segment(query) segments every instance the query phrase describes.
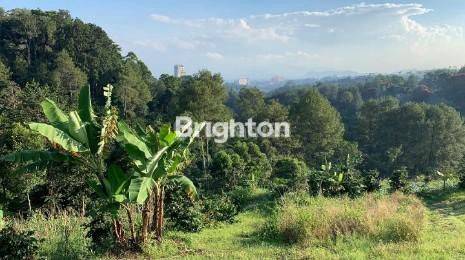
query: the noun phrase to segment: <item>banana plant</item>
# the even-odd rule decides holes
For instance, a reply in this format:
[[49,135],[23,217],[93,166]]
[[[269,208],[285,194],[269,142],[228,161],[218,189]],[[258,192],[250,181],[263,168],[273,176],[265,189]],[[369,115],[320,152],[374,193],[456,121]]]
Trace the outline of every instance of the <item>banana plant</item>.
[[[51,144],[49,150],[25,150],[12,153],[1,158],[2,160],[24,165],[18,168],[18,172],[44,170],[56,163],[67,163],[83,165],[95,173],[100,184],[98,191],[106,197],[110,202],[123,202],[122,194],[124,185],[129,182],[120,182],[123,178],[122,172],[116,165],[107,169],[105,161],[108,155],[108,147],[117,134],[117,111],[111,105],[112,85],[107,85],[104,89],[104,96],[106,97],[105,114],[101,123],[96,122],[97,117],[93,110],[89,86],[84,87],[80,90],[78,110],[66,114],[58,107],[54,101],[47,99],[40,103],[48,123],[30,123],[29,128],[46,138]],[[117,217],[115,216],[114,222],[116,238],[120,239],[122,230]]]
[[158,241],[162,239],[164,211],[164,190],[165,184],[169,181],[174,181],[179,183],[185,190],[188,195],[192,197],[196,195],[196,189],[191,180],[179,173],[181,166],[187,162],[186,157],[189,147],[198,131],[189,139],[183,139],[179,138],[176,132],[171,131],[170,125],[163,125],[157,133],[150,125],[145,129],[138,127],[135,131],[123,122],[118,122],[119,134],[117,139],[128,155],[131,160],[133,172],[128,189],[128,199],[133,202],[144,206],[142,213],[142,225],[140,235],[140,242],[144,243],[147,239],[148,234],[150,229],[155,231],[155,236]]
[[[95,114],[92,107],[89,87],[83,87],[80,92],[79,101],[79,107],[78,111],[72,111],[67,115],[58,107],[54,101],[47,99],[40,103],[48,123],[29,123],[29,128],[43,136],[51,143],[51,149],[47,150],[28,150],[20,151],[1,157],[5,161],[27,164],[19,170],[45,169],[54,162],[61,162],[66,161],[88,165],[97,175],[101,181],[103,181],[105,172],[105,166],[103,162],[105,158],[104,148],[108,145],[109,141],[117,135],[117,118],[116,111],[110,107],[110,101],[107,101],[106,112],[102,125],[97,123]],[[112,87],[113,86],[109,85],[104,88],[106,97],[110,100]]]

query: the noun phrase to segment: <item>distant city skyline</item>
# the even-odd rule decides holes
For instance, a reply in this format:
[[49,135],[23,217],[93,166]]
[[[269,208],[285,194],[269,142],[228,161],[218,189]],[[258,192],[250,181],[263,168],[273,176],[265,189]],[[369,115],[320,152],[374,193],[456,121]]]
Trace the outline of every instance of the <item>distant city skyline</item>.
[[321,71],[372,73],[390,73],[402,70],[421,70],[465,65],[465,1],[458,0],[440,1],[406,1],[402,0],[389,2],[375,1],[351,1],[347,0],[321,1],[240,0],[236,1],[210,0],[189,1],[185,0],[96,1],[20,0],[10,1],[0,0],[0,6],[7,10],[15,8],[40,8],[46,10],[66,9],[75,17],[102,27],[122,49],[123,55],[129,51],[135,52],[148,66],[154,75],[173,74],[173,65],[184,64],[188,75],[203,69],[221,73],[226,80],[237,80],[245,77],[249,79],[268,79],[279,75],[287,79],[304,78]]

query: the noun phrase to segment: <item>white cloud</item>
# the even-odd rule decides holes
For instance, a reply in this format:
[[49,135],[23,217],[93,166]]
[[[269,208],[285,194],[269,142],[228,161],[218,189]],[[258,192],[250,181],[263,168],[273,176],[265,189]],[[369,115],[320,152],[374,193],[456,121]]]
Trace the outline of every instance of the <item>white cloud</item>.
[[151,17],[153,20],[163,23],[169,23],[173,22],[171,18],[167,16],[163,15],[156,14],[152,14]]
[[[152,43],[146,46],[163,51],[174,49],[189,51],[197,58],[199,63],[223,59],[219,71],[244,74],[249,70],[261,71],[265,73],[275,68],[272,61],[278,61],[280,69],[293,68],[292,72],[300,70],[304,73],[314,67],[326,67],[334,69],[346,69],[362,71],[392,71],[411,68],[425,68],[462,65],[465,54],[465,32],[462,26],[442,24],[427,25],[417,20],[417,16],[427,16],[432,10],[420,4],[415,3],[401,4],[386,3],[378,4],[368,4],[363,3],[322,11],[301,11],[271,14],[261,14],[231,19],[216,17],[197,19],[186,19],[171,17],[160,14],[154,14],[150,17],[158,23],[163,23],[164,30],[172,29],[170,37],[157,40],[158,44]],[[212,50],[207,53],[193,50]],[[244,58],[248,61],[245,65]]]
[[318,28],[321,26],[318,24],[312,24],[306,23],[308,24],[304,24],[305,27],[312,28]]
[[220,60],[224,58],[222,54],[215,52],[208,52],[204,55],[208,58],[214,60]]

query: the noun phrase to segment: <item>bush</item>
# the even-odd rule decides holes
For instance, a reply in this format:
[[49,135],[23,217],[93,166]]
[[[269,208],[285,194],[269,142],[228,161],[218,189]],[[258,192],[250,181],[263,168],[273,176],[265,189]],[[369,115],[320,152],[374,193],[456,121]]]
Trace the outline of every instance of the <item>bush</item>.
[[379,175],[379,171],[375,170],[371,170],[367,172],[363,176],[365,188],[367,192],[372,192],[380,189],[381,185]]
[[232,223],[234,221],[234,217],[238,214],[237,208],[229,197],[225,195],[212,195],[212,196],[205,198],[203,202],[204,204],[204,208],[203,210],[205,215],[208,220],[215,222],[215,221],[226,222]]
[[12,226],[13,225],[9,225],[0,231],[0,259],[35,259],[39,248],[39,241],[35,238],[34,231],[26,230],[28,231],[20,231]]
[[402,167],[394,171],[389,179],[391,188],[392,191],[401,190],[403,189],[407,186],[408,182],[408,172],[406,168],[407,167]]
[[101,253],[111,251],[117,249],[113,231],[113,223],[110,214],[104,212],[106,211],[102,211],[97,214],[92,214],[91,221],[85,226],[88,230],[86,237],[90,239],[92,244],[91,247],[93,251]]
[[459,168],[457,175],[458,175],[459,183],[458,182],[459,187],[463,189],[464,187],[465,189],[465,163],[462,163]]
[[[270,220],[274,233],[280,236],[282,240],[288,243],[307,246],[312,243],[317,243],[336,239],[340,237],[355,235],[360,235],[391,242],[410,241],[418,241],[424,224],[424,209],[420,201],[411,195],[407,196],[397,193],[379,198],[369,195],[357,199],[343,198],[310,197],[307,195],[288,193],[282,200],[277,212]],[[270,224],[268,224],[267,233],[274,234],[270,231]]]
[[280,194],[283,194],[287,192],[308,191],[308,187],[307,178],[309,171],[308,167],[306,166],[305,162],[292,158],[284,158],[277,161],[272,172],[272,187],[274,191]]
[[351,163],[348,162],[344,163],[340,163],[333,165],[328,163],[321,165],[320,169],[311,169],[308,180],[310,187],[311,195],[337,196],[345,194],[349,195],[351,197],[355,197],[361,195],[366,189],[364,183],[364,179],[358,170],[353,167]]
[[201,230],[204,224],[203,215],[201,208],[197,201],[192,200],[186,193],[183,189],[179,187],[179,184],[172,183],[166,186],[165,191],[165,209],[167,220],[168,227],[172,228],[172,229],[190,232],[196,232]]
[[253,187],[248,186],[246,187],[239,186],[227,193],[234,205],[236,206],[237,210],[241,210],[249,204],[254,200],[255,190]]

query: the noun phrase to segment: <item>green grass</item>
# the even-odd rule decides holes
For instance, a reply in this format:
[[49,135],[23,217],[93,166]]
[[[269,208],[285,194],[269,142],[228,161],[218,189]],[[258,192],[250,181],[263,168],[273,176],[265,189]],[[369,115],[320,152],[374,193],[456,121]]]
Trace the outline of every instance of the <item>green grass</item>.
[[329,243],[316,244],[308,246],[293,246],[277,241],[270,241],[262,238],[259,233],[270,214],[270,203],[266,203],[266,196],[262,196],[256,203],[249,206],[247,211],[239,214],[235,223],[216,226],[205,229],[198,233],[189,233],[171,232],[167,234],[163,248],[152,246],[148,256],[155,258],[164,258],[203,259],[207,258],[252,259],[302,258],[313,259],[364,259],[371,258],[394,259],[454,259],[465,258],[465,192],[452,187],[443,192],[442,186],[438,185],[435,189],[423,194],[421,198],[426,208],[426,223],[419,242],[412,242],[388,243],[364,237],[348,236]]
[[[450,185],[443,191],[441,184],[433,183],[427,191],[422,192],[419,196],[426,209],[425,225],[418,242],[385,242],[368,237],[359,235],[342,236],[334,240],[303,245],[289,245],[280,240],[267,237],[262,234],[264,225],[269,219],[276,205],[266,191],[260,190],[255,194],[243,211],[237,217],[235,222],[230,224],[219,224],[204,229],[199,233],[167,232],[163,245],[147,245],[142,254],[129,254],[125,256],[100,256],[100,258],[117,259],[123,258],[138,259],[216,259],[220,258],[237,259],[368,259],[376,258],[385,259],[465,259],[465,192]],[[90,241],[84,237],[86,231],[81,227],[85,219],[64,214],[50,219],[45,219],[42,215],[38,215],[27,221],[20,221],[16,223],[26,229],[35,229],[41,241],[40,246],[40,255],[52,259],[80,259],[99,258],[87,251]]]
[[84,226],[86,219],[75,215],[64,212],[50,218],[45,217],[41,212],[37,212],[29,220],[16,220],[14,224],[19,230],[34,230],[36,235],[39,240],[39,256],[48,259],[90,259],[93,255],[89,250],[91,242],[89,238],[86,238],[87,231]]

